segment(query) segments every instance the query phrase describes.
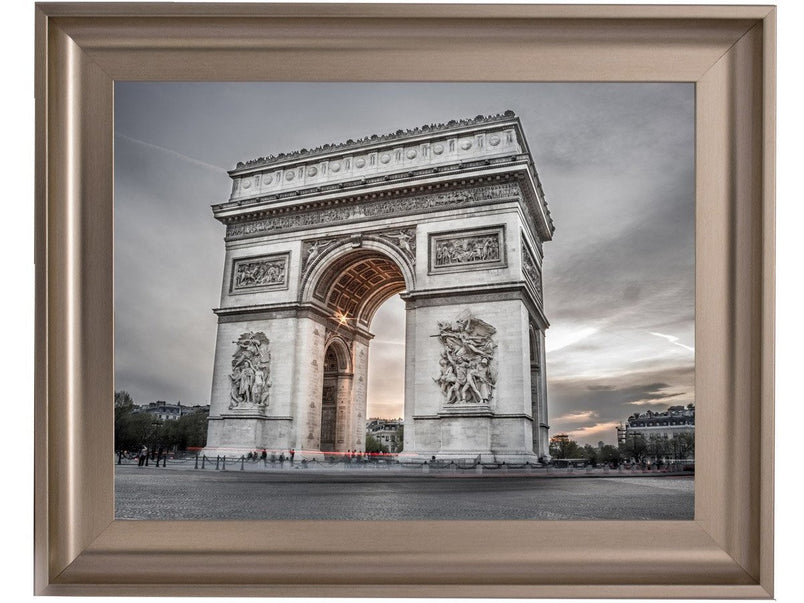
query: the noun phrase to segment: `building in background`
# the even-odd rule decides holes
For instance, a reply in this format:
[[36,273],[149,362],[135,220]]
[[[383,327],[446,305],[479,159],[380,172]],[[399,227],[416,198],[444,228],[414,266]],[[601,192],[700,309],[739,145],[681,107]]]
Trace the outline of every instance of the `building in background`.
[[156,401],[145,405],[135,406],[134,413],[147,413],[153,415],[162,420],[177,420],[185,415],[200,412],[209,412],[209,405],[183,405],[180,401],[174,404],[164,401]]
[[371,436],[381,445],[386,448],[390,452],[400,452],[402,448],[402,439],[403,419],[384,419],[372,418],[367,421],[366,426],[366,435]]
[[686,406],[672,406],[662,412],[648,411],[631,415],[624,424],[620,424],[617,428],[618,445],[621,451],[638,460],[674,459],[681,460],[694,458],[695,408],[694,403]]

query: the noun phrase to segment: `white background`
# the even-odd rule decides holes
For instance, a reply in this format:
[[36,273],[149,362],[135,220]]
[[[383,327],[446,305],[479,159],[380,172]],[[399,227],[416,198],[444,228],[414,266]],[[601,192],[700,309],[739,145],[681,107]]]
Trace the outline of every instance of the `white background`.
[[[32,600],[33,520],[33,462],[45,452],[33,450],[33,182],[34,100],[33,95],[34,3],[27,0],[5,0],[0,15],[3,50],[3,102],[2,147],[3,180],[7,191],[2,200],[2,303],[3,332],[0,392],[4,437],[0,442],[0,467],[3,483],[2,570],[4,599],[12,601]],[[777,263],[777,319],[776,536],[776,598],[784,603],[798,601],[801,589],[800,508],[804,494],[796,485],[802,483],[804,464],[799,407],[801,403],[798,358],[799,343],[804,335],[798,311],[800,304],[802,199],[793,195],[800,189],[802,124],[802,63],[804,59],[802,3],[791,0],[778,0],[778,174],[777,211],[778,244]],[[661,4],[703,4],[699,2],[664,0]],[[758,4],[749,2],[719,2],[710,0],[705,4]],[[567,4],[599,4],[589,0]],[[619,0],[619,4],[640,4],[636,2]],[[87,601],[110,600],[96,597]]]

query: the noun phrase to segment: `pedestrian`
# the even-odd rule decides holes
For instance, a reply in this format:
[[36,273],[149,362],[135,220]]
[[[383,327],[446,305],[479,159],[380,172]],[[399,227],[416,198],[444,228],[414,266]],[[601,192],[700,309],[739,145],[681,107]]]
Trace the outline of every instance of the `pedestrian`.
[[284,452],[281,452],[279,457],[280,467],[281,468],[285,467],[284,466],[285,457]]
[[264,466],[267,466],[267,451],[264,449],[263,448],[261,455],[261,459],[263,462]]
[[290,458],[290,462],[292,466],[294,462],[295,451],[292,447],[289,452]]

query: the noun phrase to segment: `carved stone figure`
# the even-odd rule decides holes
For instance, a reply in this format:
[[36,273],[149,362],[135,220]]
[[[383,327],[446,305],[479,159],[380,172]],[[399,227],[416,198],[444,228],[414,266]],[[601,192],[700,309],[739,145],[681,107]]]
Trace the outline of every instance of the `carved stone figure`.
[[434,266],[441,267],[464,264],[495,262],[500,260],[500,245],[499,236],[495,233],[490,235],[453,238],[436,241]]
[[416,243],[415,236],[415,229],[407,229],[403,230],[381,233],[382,237],[392,240],[394,245],[396,245],[400,250],[411,258],[415,259],[415,248]]
[[541,301],[542,295],[542,290],[541,276],[538,268],[528,249],[523,246],[522,251],[522,259],[523,271],[525,275],[532,283],[536,291],[539,300]]
[[489,404],[492,399],[497,377],[495,354],[497,346],[491,337],[496,333],[496,329],[484,321],[469,315],[454,322],[438,322],[439,336],[443,348],[439,362],[441,372],[438,378],[434,379],[441,389],[445,404]]
[[236,290],[284,284],[286,273],[286,258],[270,259],[259,258],[254,260],[242,261],[236,259],[234,269],[233,289]]
[[324,240],[304,241],[304,270],[307,270],[329,245],[334,242],[334,239],[322,239]]
[[233,355],[231,381],[230,409],[239,408],[264,408],[268,403],[270,385],[270,366],[271,356],[269,348],[270,342],[264,332],[245,332],[236,340],[237,349]]

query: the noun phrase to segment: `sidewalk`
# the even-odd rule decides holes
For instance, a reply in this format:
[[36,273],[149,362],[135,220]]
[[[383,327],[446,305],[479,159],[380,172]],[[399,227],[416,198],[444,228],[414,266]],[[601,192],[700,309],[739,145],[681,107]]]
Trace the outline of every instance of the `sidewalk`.
[[503,477],[510,476],[544,478],[625,477],[693,477],[695,472],[676,470],[631,468],[558,468],[549,466],[492,464],[488,463],[473,464],[462,464],[451,462],[438,462],[421,464],[392,462],[386,463],[363,462],[359,461],[333,463],[289,461],[272,463],[245,459],[189,457],[180,459],[168,459],[165,467],[155,465],[155,461],[150,461],[148,466],[139,467],[136,460],[123,459],[119,466],[115,456],[115,466],[144,471],[187,470],[202,473],[213,472],[252,472],[278,474],[298,473],[330,475],[342,474],[372,476],[429,477]]

